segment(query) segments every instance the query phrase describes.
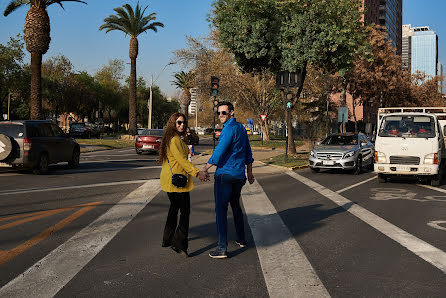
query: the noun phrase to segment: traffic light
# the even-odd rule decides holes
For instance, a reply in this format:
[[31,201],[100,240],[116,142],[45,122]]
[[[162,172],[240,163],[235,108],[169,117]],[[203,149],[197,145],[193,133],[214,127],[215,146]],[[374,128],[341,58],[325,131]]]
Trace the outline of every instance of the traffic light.
[[213,76],[211,76],[211,94],[212,96],[216,96],[218,95],[219,81],[219,77]]

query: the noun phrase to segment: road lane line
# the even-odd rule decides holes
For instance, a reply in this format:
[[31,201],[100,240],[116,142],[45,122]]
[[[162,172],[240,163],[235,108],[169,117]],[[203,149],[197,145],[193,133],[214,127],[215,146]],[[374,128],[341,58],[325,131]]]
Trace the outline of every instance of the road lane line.
[[446,190],[441,188],[428,185],[417,184],[417,186],[423,187],[426,188],[440,192],[446,193]]
[[18,255],[37,244],[65,226],[103,202],[95,202],[89,204],[81,209],[75,212],[51,227],[34,237],[11,250],[7,251],[3,254],[0,255],[0,265],[1,265],[7,262]]
[[0,297],[53,297],[63,287],[109,243],[117,234],[123,228],[160,192],[160,184],[159,179],[148,181],[131,193],[93,222],[51,252],[45,257],[0,289]]
[[0,192],[0,196],[3,195],[19,194],[39,192],[54,191],[64,190],[77,189],[89,188],[100,187],[120,185],[144,183],[145,183],[150,180],[149,179],[145,179],[141,180],[119,181],[116,182],[92,184],[72,186],[66,186],[46,188],[21,189],[17,190],[3,191]]
[[250,228],[253,235],[257,252],[260,262],[268,292],[270,297],[331,297],[322,283],[299,245],[280,217],[276,210],[263,190],[259,183],[256,180],[252,185],[246,184],[242,191],[242,200]]
[[352,214],[372,227],[398,243],[445,273],[446,273],[446,253],[443,251],[420,239],[399,228],[362,207],[361,207],[335,192],[328,189],[317,183],[294,172],[287,172],[285,173],[318,192],[338,205],[342,207]]
[[336,191],[337,194],[338,192],[338,194],[350,189],[351,189],[358,186],[373,180],[376,179],[377,176],[376,175],[372,177],[361,182],[351,185],[340,190]]

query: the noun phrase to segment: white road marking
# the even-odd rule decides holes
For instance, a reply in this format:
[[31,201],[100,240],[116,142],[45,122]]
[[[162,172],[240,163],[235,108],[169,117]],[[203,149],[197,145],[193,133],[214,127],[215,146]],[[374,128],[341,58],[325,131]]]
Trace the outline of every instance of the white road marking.
[[[428,227],[429,226],[433,228],[441,230],[445,230],[446,232],[446,221],[444,220],[440,220],[438,221],[432,221],[428,223]],[[441,226],[441,224],[445,225],[445,227]]]
[[[317,183],[294,172],[287,172],[285,173],[313,189],[332,201],[374,228],[420,257],[445,273],[446,273],[446,254],[445,252],[414,236],[399,228],[362,207],[359,206],[337,193],[328,189]],[[344,206],[349,206],[348,208]]]
[[138,170],[153,169],[162,168],[162,166],[147,166],[143,167],[128,167],[110,168],[106,168],[106,167],[95,169],[78,169],[70,170],[63,173],[73,173],[80,172],[78,173],[97,172],[117,171],[122,170]]
[[372,177],[361,182],[351,185],[340,190],[336,191],[336,193],[341,193],[348,190],[363,184],[373,180],[377,178],[376,177],[375,175],[374,177]]
[[30,193],[41,192],[56,191],[74,189],[79,189],[110,186],[121,185],[132,184],[145,183],[150,180],[147,179],[145,180],[139,180],[121,181],[106,183],[89,184],[85,185],[70,186],[66,186],[46,188],[21,189],[16,190],[4,191],[0,191],[0,196],[3,195],[19,194]]
[[[108,159],[100,160],[87,160],[81,159],[81,164],[97,163],[106,162],[129,162],[146,161],[155,161],[158,159],[131,159],[113,160],[106,160]],[[95,158],[97,158],[96,156]]]
[[418,186],[434,190],[440,192],[446,193],[446,190],[441,188],[428,185],[417,184]]
[[270,297],[330,297],[327,291],[300,247],[280,217],[272,204],[257,181],[250,185],[245,185],[242,191],[242,198],[244,207],[250,228],[254,238],[255,244],[268,291]]
[[158,179],[156,180],[150,180],[128,195],[112,208],[89,225],[77,233],[67,241],[55,249],[45,257],[0,289],[0,297],[53,297],[116,236],[118,232],[130,222],[156,195],[160,190],[160,183]]

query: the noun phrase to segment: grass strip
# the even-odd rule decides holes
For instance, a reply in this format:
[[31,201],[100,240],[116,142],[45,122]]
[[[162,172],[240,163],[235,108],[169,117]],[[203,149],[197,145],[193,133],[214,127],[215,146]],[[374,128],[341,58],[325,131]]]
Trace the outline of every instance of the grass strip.
[[295,155],[288,155],[287,161],[285,158],[285,154],[281,154],[273,157],[262,160],[261,161],[269,165],[274,165],[286,167],[290,168],[294,167],[303,166],[308,164],[308,160],[309,154],[307,153],[298,153]]

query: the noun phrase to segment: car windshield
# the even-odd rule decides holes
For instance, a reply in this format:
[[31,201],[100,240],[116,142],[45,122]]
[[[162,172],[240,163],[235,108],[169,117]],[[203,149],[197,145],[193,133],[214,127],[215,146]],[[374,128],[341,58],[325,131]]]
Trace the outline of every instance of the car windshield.
[[147,130],[143,130],[138,134],[142,135],[147,136],[163,136],[163,130],[161,129],[145,129]]
[[358,136],[356,135],[347,136],[337,135],[332,135],[334,136],[329,136],[321,143],[324,145],[356,145],[358,141]]
[[393,137],[426,138],[430,138],[435,137],[435,123],[433,117],[420,115],[421,116],[411,115],[403,115],[399,116],[388,116],[383,118],[379,133],[379,137]]
[[24,126],[20,124],[0,124],[0,134],[3,134],[12,137],[16,138],[20,138],[23,137],[24,130]]

